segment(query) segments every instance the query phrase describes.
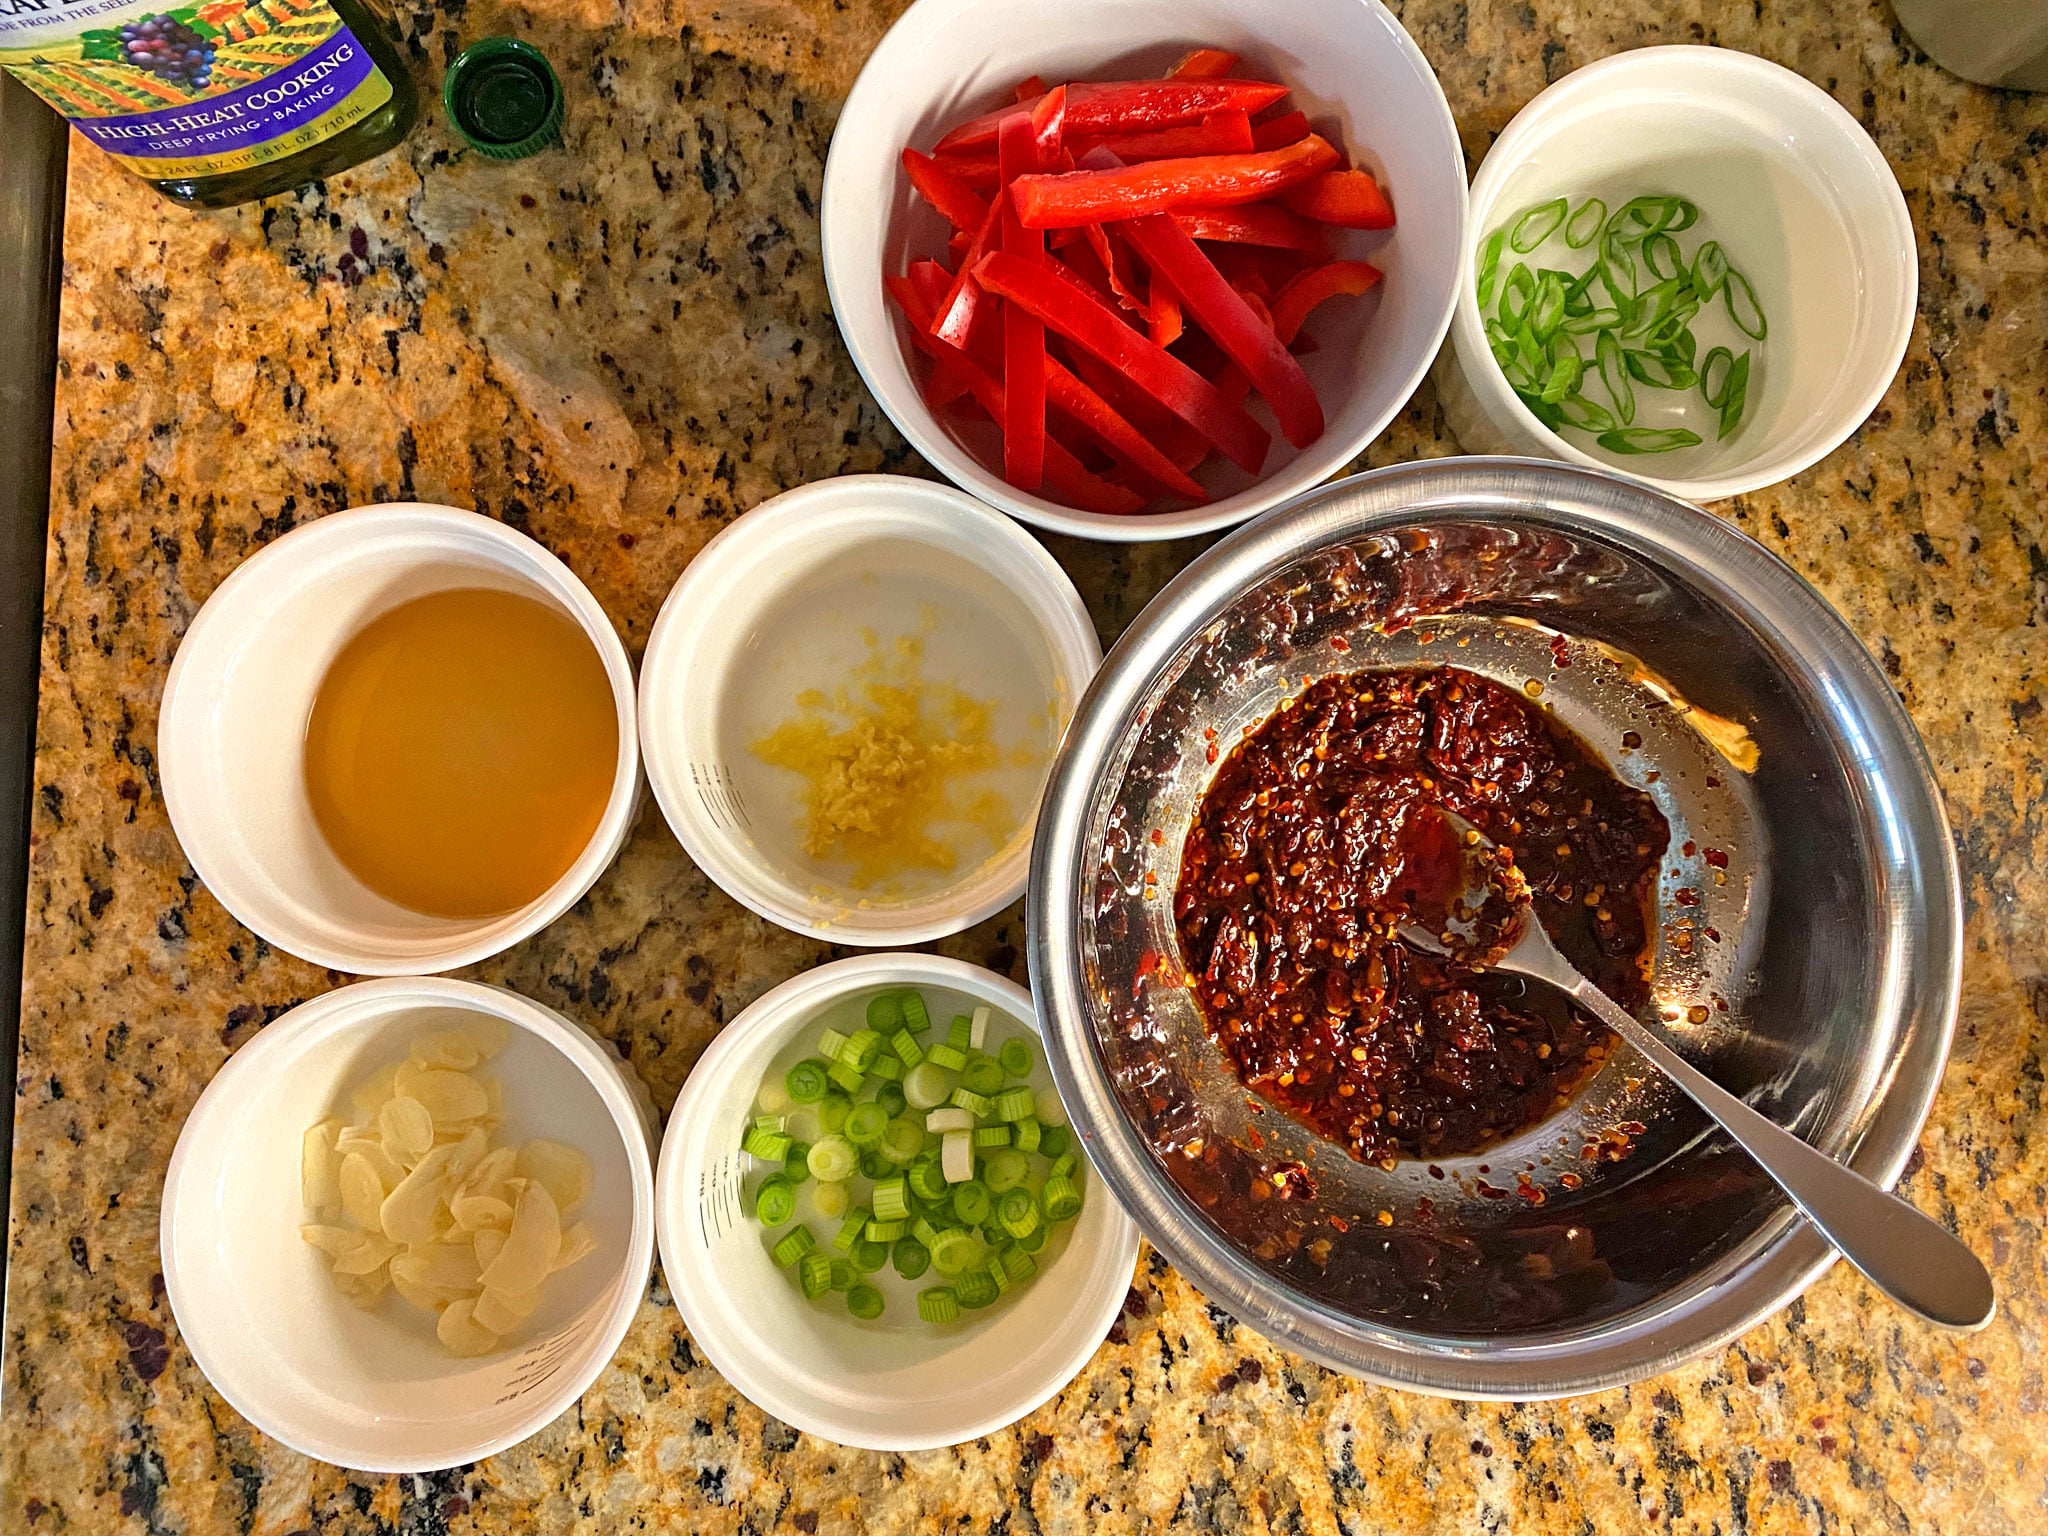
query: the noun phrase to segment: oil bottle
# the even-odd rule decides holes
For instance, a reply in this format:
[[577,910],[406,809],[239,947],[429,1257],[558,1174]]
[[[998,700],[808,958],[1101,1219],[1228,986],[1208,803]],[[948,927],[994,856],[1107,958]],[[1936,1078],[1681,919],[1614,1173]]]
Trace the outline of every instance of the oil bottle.
[[0,0],[0,63],[65,116],[87,138],[173,200],[193,206],[220,207],[261,198],[352,167],[399,144],[417,119],[418,98],[391,24],[357,0],[212,0],[165,8],[166,0]]

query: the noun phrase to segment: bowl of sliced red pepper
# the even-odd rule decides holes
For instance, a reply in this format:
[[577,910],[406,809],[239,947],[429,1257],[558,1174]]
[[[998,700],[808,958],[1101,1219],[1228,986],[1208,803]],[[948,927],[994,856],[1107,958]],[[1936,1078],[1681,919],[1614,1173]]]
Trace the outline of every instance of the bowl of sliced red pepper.
[[1416,45],[1378,0],[1131,0],[919,0],[871,55],[837,125],[825,176],[822,248],[836,318],[863,379],[913,447],[961,488],[1039,527],[1105,540],[1182,537],[1231,525],[1286,500],[1347,467],[1404,407],[1441,344],[1452,312],[1465,217],[1465,163],[1443,93]]

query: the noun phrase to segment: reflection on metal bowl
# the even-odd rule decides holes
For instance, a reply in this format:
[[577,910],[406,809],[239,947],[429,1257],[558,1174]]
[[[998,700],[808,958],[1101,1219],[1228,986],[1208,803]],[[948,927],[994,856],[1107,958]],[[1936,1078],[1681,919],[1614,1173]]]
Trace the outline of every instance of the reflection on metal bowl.
[[1764,1174],[1635,1054],[1620,1047],[1563,1110],[1509,1140],[1456,1159],[1363,1164],[1246,1092],[1206,1035],[1179,956],[1171,901],[1190,820],[1221,752],[1316,677],[1361,669],[1456,664],[1537,695],[1626,781],[1651,794],[1673,829],[1659,881],[1652,1001],[1646,1007],[1687,1055],[1797,1133],[1887,1184],[1904,1164],[1937,1085],[1955,1015],[1960,929],[1958,886],[1947,830],[1920,743],[1881,674],[1832,610],[1786,566],[1727,523],[1635,481],[1555,464],[1458,458],[1374,472],[1321,489],[1253,524],[1200,558],[1149,607],[1108,657],[1071,728],[1042,810],[1029,897],[1032,971],[1060,1087],[1098,1167],[1150,1238],[1212,1298],[1282,1343],[1340,1368],[1390,1383],[1465,1396],[1528,1398],[1584,1391],[1656,1373],[1749,1327],[1796,1295],[1832,1257]]

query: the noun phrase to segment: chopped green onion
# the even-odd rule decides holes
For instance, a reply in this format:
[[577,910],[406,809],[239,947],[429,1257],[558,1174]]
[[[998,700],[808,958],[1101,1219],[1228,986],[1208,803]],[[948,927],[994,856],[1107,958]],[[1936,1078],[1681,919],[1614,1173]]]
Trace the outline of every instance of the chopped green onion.
[[1039,1150],[1042,1128],[1040,1122],[1034,1118],[1028,1118],[1016,1124],[1013,1145],[1019,1150],[1027,1153]]
[[950,1101],[952,1105],[966,1111],[972,1116],[981,1117],[990,1114],[993,1108],[993,1100],[962,1086],[954,1089]]
[[821,1032],[819,1039],[819,1053],[827,1063],[835,1063],[843,1060],[849,1037],[835,1029],[828,1027]]
[[787,1180],[779,1177],[770,1177],[761,1184],[755,1194],[754,1212],[756,1220],[766,1227],[779,1226],[793,1218],[795,1205],[795,1189]]
[[924,1060],[924,1051],[909,1030],[899,1030],[890,1038],[890,1046],[897,1058],[907,1067],[914,1067]]
[[899,1002],[904,1026],[913,1034],[922,1034],[930,1027],[931,1021],[925,1002],[920,994],[907,990],[899,994]]
[[1053,1160],[1050,1172],[1051,1177],[1067,1177],[1072,1175],[1078,1166],[1078,1159],[1075,1153],[1070,1150],[1062,1153]]
[[1035,1053],[1029,1041],[1021,1036],[1014,1036],[1002,1043],[998,1053],[999,1062],[1005,1072],[1012,1077],[1028,1077],[1036,1065]]
[[837,1061],[828,1070],[828,1077],[838,1087],[850,1096],[859,1093],[865,1085],[867,1074],[843,1061]]
[[1034,1117],[1036,1108],[1035,1095],[1030,1087],[1018,1086],[1005,1089],[995,1098],[995,1115],[1004,1122],[1014,1122]]
[[827,1072],[828,1063],[814,1058],[807,1058],[794,1064],[785,1075],[785,1089],[790,1099],[798,1104],[813,1104],[823,1099],[828,1090]]
[[977,1051],[970,1054],[967,1065],[962,1074],[961,1085],[974,1092],[991,1096],[1002,1090],[1006,1075],[1000,1061],[996,1058]]
[[982,1249],[979,1239],[962,1227],[938,1231],[935,1238],[927,1241],[933,1266],[941,1275],[954,1276],[973,1265],[978,1259]]
[[949,1188],[942,1169],[937,1161],[914,1164],[907,1175],[910,1190],[921,1199],[930,1202],[942,1200],[946,1197]]
[[868,1071],[883,1044],[884,1037],[874,1029],[862,1028],[849,1038],[840,1056],[840,1061],[863,1071]]
[[1682,364],[1675,364],[1657,352],[1628,350],[1624,354],[1624,360],[1630,374],[1635,378],[1656,388],[1669,389],[1690,388],[1697,379],[1692,369]]
[[1560,197],[1549,202],[1538,205],[1523,213],[1513,226],[1509,238],[1509,243],[1517,253],[1527,254],[1539,248],[1565,220],[1568,212],[1568,201]]
[[908,1219],[909,1211],[907,1178],[901,1176],[877,1182],[872,1193],[872,1208],[876,1219],[884,1221],[895,1221]]
[[1687,268],[1676,240],[1668,233],[1660,232],[1650,236],[1643,241],[1640,251],[1645,266],[1661,281],[1678,279],[1687,274]]
[[842,1182],[854,1172],[857,1160],[853,1146],[843,1135],[827,1135],[813,1146],[807,1161],[812,1176],[824,1183]]
[[1047,1239],[1047,1228],[1041,1223],[1037,1228],[1017,1240],[1018,1247],[1034,1254],[1042,1249]]
[[858,1160],[858,1168],[863,1177],[877,1181],[892,1176],[896,1166],[877,1146],[861,1150]]
[[1065,1174],[1054,1174],[1048,1178],[1040,1193],[1040,1198],[1046,1220],[1051,1224],[1071,1219],[1081,1210],[1082,1197],[1074,1183]]
[[828,1220],[838,1220],[843,1218],[851,1208],[851,1193],[848,1184],[843,1181],[821,1182],[810,1191],[811,1202],[818,1215]]
[[992,1304],[1000,1294],[996,1282],[985,1268],[973,1268],[958,1275],[953,1284],[954,1295],[962,1308],[980,1308]]
[[855,1105],[844,1126],[844,1137],[856,1147],[865,1148],[878,1145],[889,1121],[886,1111],[872,1100]]
[[778,1113],[770,1114],[764,1113],[755,1115],[752,1124],[754,1129],[770,1132],[782,1132],[788,1127],[785,1115]]
[[1719,292],[1728,270],[1727,258],[1716,240],[1709,240],[1702,243],[1694,255],[1690,279],[1692,289],[1702,301],[1710,300]]
[[1028,1156],[1021,1150],[1012,1147],[998,1150],[985,1161],[982,1178],[990,1189],[998,1193],[1021,1186],[1028,1180],[1030,1164]]
[[743,1144],[742,1150],[764,1161],[783,1162],[795,1140],[785,1133],[754,1127],[749,1130]]
[[947,1106],[930,1110],[925,1117],[925,1130],[934,1133],[942,1133],[973,1130],[976,1116],[969,1110],[958,1106]]
[[850,1253],[855,1244],[859,1241],[868,1221],[873,1217],[868,1207],[861,1206],[850,1211],[832,1241],[832,1247],[841,1254]]
[[1510,271],[1504,285],[1498,309],[1499,317],[1510,326],[1519,325],[1525,317],[1535,291],[1536,281],[1525,264],[1518,262]]
[[878,1089],[875,1101],[892,1120],[904,1114],[907,1109],[907,1098],[900,1083],[892,1082],[883,1082]]
[[909,1233],[910,1224],[907,1219],[871,1219],[864,1232],[864,1239],[871,1242],[892,1243]]
[[1599,375],[1623,423],[1632,422],[1635,410],[1634,394],[1622,359],[1622,348],[1614,331],[1603,331],[1596,342],[1596,356]]
[[1683,447],[1695,446],[1704,441],[1699,435],[1683,428],[1654,429],[1650,428],[1614,429],[1600,434],[1596,440],[1600,446],[1612,452],[1627,454],[1656,453]]
[[890,1121],[884,1131],[880,1145],[881,1152],[893,1164],[900,1165],[908,1163],[922,1152],[926,1143],[927,1133],[914,1117],[902,1115]]
[[834,1266],[834,1261],[829,1254],[819,1251],[813,1251],[802,1256],[799,1274],[801,1288],[806,1298],[814,1300],[830,1289]]
[[911,1235],[928,1248],[935,1246],[939,1238],[947,1228],[934,1224],[928,1217],[920,1216],[912,1222]]
[[1571,425],[1587,431],[1596,432],[1614,429],[1615,421],[1611,413],[1581,393],[1570,393],[1557,404],[1562,419]]
[[881,1081],[884,1085],[900,1081],[905,1069],[900,1061],[892,1054],[879,1054],[870,1062],[868,1070],[871,1076]]
[[871,1320],[880,1316],[884,1310],[885,1302],[881,1292],[872,1285],[862,1282],[851,1286],[845,1295],[848,1312],[857,1319]]
[[859,1280],[859,1270],[849,1258],[836,1258],[831,1261],[830,1280],[830,1289],[844,1292]]
[[828,1092],[818,1106],[818,1114],[821,1128],[827,1135],[840,1132],[851,1109],[851,1099],[844,1094],[836,1092]]
[[892,1264],[898,1275],[907,1280],[916,1280],[930,1268],[929,1250],[921,1241],[911,1235],[900,1238],[892,1247]]
[[1747,348],[1734,362],[1725,379],[1719,409],[1719,425],[1717,440],[1727,437],[1738,425],[1744,412],[1751,353]]
[[1539,281],[1535,295],[1529,306],[1528,325],[1536,339],[1545,341],[1558,326],[1564,316],[1566,286],[1554,274],[1545,274]]
[[808,1157],[812,1144],[798,1140],[793,1140],[784,1160],[782,1176],[793,1185],[800,1185],[809,1179]]
[[881,1034],[889,1034],[902,1027],[904,1022],[903,992],[889,991],[876,994],[867,1001],[865,1016],[867,1028]]
[[971,1017],[970,1022],[968,1046],[976,1051],[984,1049],[987,1031],[991,1016],[991,1009],[984,1005],[975,1008]]
[[1002,1256],[1002,1262],[1012,1282],[1020,1285],[1031,1279],[1037,1273],[1037,1266],[1030,1254],[1018,1245],[1012,1245]]
[[954,1050],[964,1053],[970,1047],[972,1040],[972,1021],[970,1015],[956,1015],[949,1024],[946,1045]]
[[[862,1274],[873,1274],[888,1265],[889,1248],[887,1243],[864,1236],[852,1249],[851,1258],[855,1268]],[[869,1222],[870,1230],[876,1224]]]
[[799,1224],[780,1238],[770,1252],[777,1265],[785,1268],[797,1262],[816,1248],[815,1239],[807,1226]]
[[920,1291],[918,1299],[918,1313],[921,1320],[928,1324],[941,1326],[955,1321],[959,1315],[960,1309],[954,1293],[950,1287],[939,1286]]
[[1013,1284],[1009,1276],[1001,1254],[997,1253],[991,1256],[985,1270],[995,1286],[999,1297],[1008,1294]]
[[951,1091],[953,1085],[951,1077],[945,1068],[928,1058],[906,1074],[902,1087],[907,1102],[913,1109],[929,1109],[944,1103]]
[[1614,328],[1620,325],[1622,317],[1618,309],[1608,307],[1593,309],[1579,315],[1568,315],[1559,328],[1565,333],[1575,335]]
[[[1047,1159],[1056,1159],[1067,1152],[1071,1139],[1071,1133],[1066,1127],[1052,1123],[1041,1113],[1042,1128],[1038,1152]],[[1042,1111],[1047,1106],[1041,1106]]]
[[1539,393],[1542,400],[1552,403],[1560,400],[1576,386],[1583,369],[1583,362],[1576,356],[1559,357],[1554,364]]
[[997,1209],[997,1217],[1004,1231],[1014,1238],[1023,1238],[1039,1225],[1039,1215],[1036,1201],[1029,1190],[1021,1187],[1011,1189],[1003,1195]]
[[[1564,239],[1568,248],[1581,249],[1590,244],[1599,232],[1607,217],[1607,205],[1598,197],[1590,197],[1580,204],[1571,214],[1565,228]],[[1482,296],[1481,305],[1486,302]]]
[[952,1207],[955,1214],[962,1222],[970,1226],[977,1225],[989,1219],[993,1205],[988,1188],[980,1180],[970,1179],[956,1185],[952,1192]]
[[1011,1136],[1010,1126],[1006,1125],[975,1128],[972,1132],[974,1148],[981,1149],[1008,1148]]
[[970,1132],[957,1130],[944,1133],[942,1140],[941,1166],[948,1184],[959,1183],[971,1178],[973,1174],[974,1158]]
[[1722,289],[1723,299],[1731,320],[1744,334],[1757,341],[1765,339],[1768,327],[1753,289],[1746,277],[1730,266],[1726,271]]
[[966,1066],[966,1046],[957,1047],[948,1043],[931,1047],[926,1053],[927,1063],[957,1072]]
[[1477,269],[1477,294],[1479,306],[1483,310],[1492,303],[1499,262],[1506,239],[1506,229],[1496,229],[1482,246]]

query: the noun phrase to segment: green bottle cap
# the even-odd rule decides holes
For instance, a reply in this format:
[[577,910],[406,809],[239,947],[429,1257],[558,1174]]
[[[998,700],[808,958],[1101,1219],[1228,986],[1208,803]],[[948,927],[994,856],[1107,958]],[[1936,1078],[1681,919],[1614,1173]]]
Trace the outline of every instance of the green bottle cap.
[[447,70],[442,89],[443,104],[452,125],[465,142],[484,156],[507,160],[521,159],[559,142],[565,101],[560,81],[540,50],[512,37],[496,36],[479,40],[462,51]]

